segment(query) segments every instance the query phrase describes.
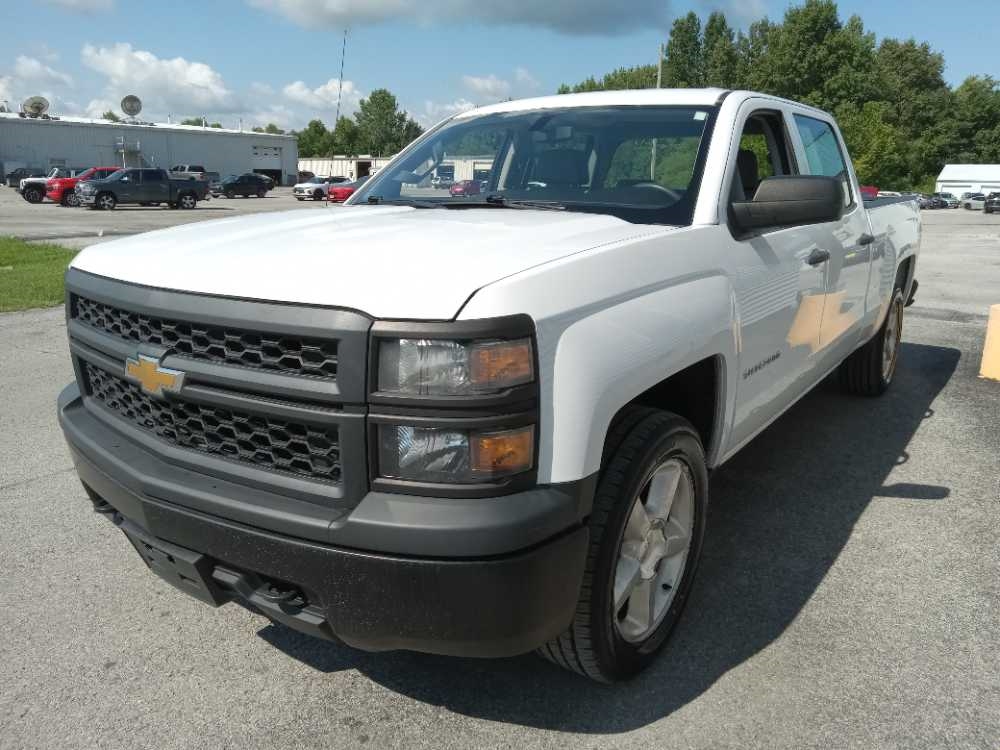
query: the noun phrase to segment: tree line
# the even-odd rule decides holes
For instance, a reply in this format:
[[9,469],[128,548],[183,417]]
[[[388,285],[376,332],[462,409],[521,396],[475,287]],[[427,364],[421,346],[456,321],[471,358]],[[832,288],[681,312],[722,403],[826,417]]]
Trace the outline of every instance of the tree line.
[[[712,12],[704,23],[694,11],[674,21],[662,63],[662,87],[714,87],[760,91],[813,105],[836,115],[862,183],[890,189],[930,191],[944,163],[1000,163],[1000,85],[990,76],[971,76],[954,89],[944,81],[944,57],[923,42],[885,38],[878,42],[856,14],[843,23],[834,0],[809,0],[787,10],[781,23],[763,19],[751,24],[746,32],[733,30],[723,12]],[[656,86],[656,64],[617,69],[598,79],[591,77],[577,84],[560,86],[559,93],[630,88],[650,88]]]

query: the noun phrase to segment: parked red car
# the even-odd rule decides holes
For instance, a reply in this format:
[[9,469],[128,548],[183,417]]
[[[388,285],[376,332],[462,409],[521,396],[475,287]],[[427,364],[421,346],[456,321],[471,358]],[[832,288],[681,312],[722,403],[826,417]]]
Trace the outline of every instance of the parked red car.
[[878,187],[873,186],[859,185],[863,200],[873,200],[878,197],[879,189]]
[[463,180],[452,185],[449,191],[451,196],[460,196],[479,195],[482,191],[482,186],[480,181],[476,180]]
[[363,178],[352,182],[333,184],[329,186],[327,198],[328,202],[334,202],[341,203],[347,200],[359,188],[363,185],[367,178]]
[[79,200],[75,193],[75,186],[80,181],[87,181],[95,179],[104,179],[122,168],[120,167],[92,167],[76,177],[63,177],[50,179],[46,183],[46,197],[52,201],[67,206],[79,206]]

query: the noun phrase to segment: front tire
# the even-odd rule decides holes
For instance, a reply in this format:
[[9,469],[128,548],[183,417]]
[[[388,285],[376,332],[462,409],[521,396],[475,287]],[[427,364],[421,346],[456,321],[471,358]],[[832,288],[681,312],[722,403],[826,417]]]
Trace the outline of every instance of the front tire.
[[316,190],[313,194],[313,198],[316,202],[317,201],[323,200],[325,196],[321,190]]
[[44,194],[39,188],[30,187],[25,189],[22,197],[28,202],[32,204],[41,203],[44,197]]
[[114,195],[109,193],[104,193],[97,196],[95,203],[95,207],[100,210],[105,210],[109,211],[114,209],[117,205],[117,201]]
[[874,397],[882,395],[890,386],[898,364],[899,352],[905,303],[902,288],[896,287],[891,298],[889,310],[881,327],[875,336],[863,346],[851,354],[840,366],[839,375],[842,386],[849,392],[855,395]]
[[227,189],[224,193],[225,197],[228,199],[234,199],[236,196],[235,191],[231,190],[232,189]]
[[673,414],[643,407],[629,407],[609,433],[604,464],[589,523],[590,546],[577,609],[569,629],[538,650],[540,654],[563,667],[600,682],[615,682],[637,674],[652,662],[678,620],[689,595],[702,546],[708,498],[708,481],[704,453],[698,434],[689,422]]

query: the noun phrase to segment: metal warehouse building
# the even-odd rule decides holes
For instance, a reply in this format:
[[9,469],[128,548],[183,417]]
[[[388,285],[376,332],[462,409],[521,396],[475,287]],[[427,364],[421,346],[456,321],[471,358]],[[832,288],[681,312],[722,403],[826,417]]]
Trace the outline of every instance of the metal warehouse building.
[[948,192],[958,196],[964,193],[983,193],[1000,192],[1000,164],[948,164],[944,168],[936,181],[936,192]]
[[0,169],[5,174],[19,167],[46,169],[57,166],[76,168],[118,165],[168,168],[177,164],[198,164],[223,176],[251,171],[266,174],[284,184],[293,184],[296,180],[298,156],[296,136],[170,124],[132,124],[68,117],[47,119],[22,117],[15,113],[0,113]]

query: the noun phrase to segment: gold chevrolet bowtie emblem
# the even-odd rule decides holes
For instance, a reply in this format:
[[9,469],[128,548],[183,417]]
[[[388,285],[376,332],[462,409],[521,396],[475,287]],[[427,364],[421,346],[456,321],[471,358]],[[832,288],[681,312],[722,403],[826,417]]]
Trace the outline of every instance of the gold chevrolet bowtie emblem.
[[125,373],[127,378],[140,386],[142,390],[153,396],[162,398],[165,392],[177,392],[181,389],[184,378],[184,373],[177,370],[162,368],[156,358],[140,354],[135,358],[127,358],[125,364]]

